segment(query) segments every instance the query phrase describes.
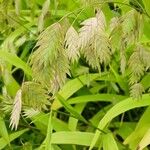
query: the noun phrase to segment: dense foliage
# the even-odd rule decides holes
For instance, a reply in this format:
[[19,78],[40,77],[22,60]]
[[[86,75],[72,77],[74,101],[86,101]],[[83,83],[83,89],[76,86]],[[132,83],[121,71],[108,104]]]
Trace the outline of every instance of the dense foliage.
[[150,8],[150,2],[146,0],[62,0],[0,0],[0,129],[0,149],[24,149],[28,150],[32,149],[47,150],[102,150],[147,150],[150,143],[150,94]]

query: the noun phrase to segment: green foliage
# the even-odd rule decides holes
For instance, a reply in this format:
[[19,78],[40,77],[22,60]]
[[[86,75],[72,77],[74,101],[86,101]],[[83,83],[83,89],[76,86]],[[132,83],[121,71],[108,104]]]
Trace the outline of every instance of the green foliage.
[[[150,4],[148,0],[131,0],[127,1],[117,0],[104,1],[94,0],[35,0],[0,0],[0,128],[0,149],[14,149],[79,150],[91,149],[118,150],[139,150],[148,149],[150,134],[149,128],[150,102],[150,29],[149,25],[150,21]],[[11,131],[14,129],[19,131]]]

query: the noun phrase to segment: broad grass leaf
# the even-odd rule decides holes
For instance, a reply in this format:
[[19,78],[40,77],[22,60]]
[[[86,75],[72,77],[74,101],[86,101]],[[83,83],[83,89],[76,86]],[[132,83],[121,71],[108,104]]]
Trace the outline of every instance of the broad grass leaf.
[[10,46],[13,44],[14,44],[15,40],[23,35],[29,30],[30,32],[30,28],[34,25],[34,20],[33,22],[27,23],[22,26],[19,26],[15,31],[11,32],[9,36],[6,36],[8,37],[4,40],[3,45],[3,49],[10,52],[10,51],[14,53],[16,53],[16,48],[15,51],[12,51]]
[[138,145],[138,146],[137,150],[142,150],[150,144],[150,129],[148,129],[144,136]]
[[10,96],[15,97],[16,93],[20,88],[19,84],[17,82],[12,75],[10,71],[6,70],[4,70],[3,75],[3,80],[7,90],[7,92]]
[[122,89],[127,93],[128,93],[128,87],[127,83],[124,79],[123,76],[119,75],[117,71],[110,65],[110,68],[114,75],[117,81],[117,82]]
[[[49,114],[47,114],[40,112],[42,113],[40,113],[37,115],[30,118],[37,128],[45,135],[47,134],[47,130],[46,130],[48,126]],[[68,127],[68,124],[61,120],[53,116],[52,119],[53,125],[53,129],[58,132],[59,131],[70,131]]]
[[146,18],[145,16],[144,23],[144,27],[143,31],[145,36],[144,41],[145,42],[149,41],[150,37],[150,30],[149,26],[150,22],[149,18]]
[[[100,120],[98,127],[98,129],[99,127],[102,131],[110,121],[114,118],[120,114],[124,113],[124,112],[138,107],[142,107],[150,105],[150,100],[149,102],[150,96],[149,94],[143,94],[143,95],[142,99],[138,101],[134,101],[132,98],[128,98],[118,103],[110,109],[102,119],[103,120]],[[90,148],[89,150],[93,150],[92,149],[95,145],[101,134],[101,132],[97,130],[95,133],[94,138],[93,138],[91,143]]]
[[[102,80],[111,80],[112,78],[113,77],[109,77],[108,73],[104,73],[104,75],[102,72],[101,77],[99,73],[94,74],[82,75],[74,79],[67,82],[64,86],[58,93],[65,99],[67,99],[76,92],[84,86],[91,82],[92,81],[97,79]],[[52,106],[53,109],[57,109],[61,107],[62,106],[60,102],[59,102],[57,98],[56,98],[53,103]]]
[[[76,131],[78,123],[79,120],[73,117],[69,117],[68,126],[71,131]],[[83,104],[78,104],[74,106],[74,108],[80,115],[84,109],[86,105],[86,103],[81,103]]]
[[60,147],[56,145],[52,145],[52,150],[62,150]]
[[90,95],[80,96],[68,99],[67,102],[70,104],[75,104],[82,103],[93,102],[102,101],[116,103],[122,100],[128,98],[125,96],[113,94],[92,94],[94,95]]
[[113,105],[111,104],[109,105],[108,105],[104,107],[102,108],[104,109],[99,110],[95,115],[94,114],[92,118],[90,118],[90,122],[94,124],[96,126],[98,126],[99,120],[100,120],[104,117],[106,113]]
[[31,76],[32,76],[32,72],[30,67],[16,55],[15,55],[4,50],[0,50],[0,59],[4,60],[5,61],[6,61],[12,65],[16,66],[17,68],[21,68],[25,73]]
[[145,0],[143,0],[143,1],[145,8],[145,9],[148,14],[149,16],[150,14],[150,5],[149,1]]
[[112,150],[110,149],[115,150],[119,150],[116,142],[114,138],[112,133],[107,133],[109,134],[105,134],[102,136],[103,146],[103,150]]
[[76,109],[71,106],[71,104],[70,106],[66,100],[65,102],[65,100],[61,95],[57,94],[57,97],[58,99],[66,110],[69,112],[70,112],[71,115],[75,118],[85,123],[85,124],[89,124],[88,125],[101,131],[104,133],[104,131],[99,128],[95,127],[95,125],[94,125],[90,122],[87,121],[80,113],[75,110]]
[[149,73],[145,75],[141,81],[141,83],[146,91],[150,86],[150,74]]
[[115,133],[121,137],[122,137],[123,141],[124,140],[133,132],[135,127],[136,127],[136,122],[121,122],[123,123],[119,122],[116,122],[114,123],[118,128],[117,132],[116,130]]
[[137,124],[135,130],[125,139],[124,144],[128,144],[131,149],[135,149],[139,146],[138,145],[146,133],[149,129],[150,123],[150,116],[149,118],[150,110],[150,106],[149,106],[144,113]]
[[[21,135],[29,130],[30,129],[22,129],[24,130],[17,131],[13,133],[9,134],[9,136],[10,142],[16,139],[21,136]],[[4,149],[6,145],[7,146],[9,144],[3,137],[1,138],[0,139],[0,149]]]
[[45,150],[51,150],[52,146],[51,141],[53,126],[52,119],[52,110],[49,115],[48,125],[47,130],[47,134],[45,140]]
[[52,134],[52,144],[67,144],[78,145],[89,146],[94,134],[89,132],[86,132],[72,131],[73,132],[69,131],[70,132],[66,131],[67,132],[63,131],[61,132],[57,132]]
[[65,100],[61,95],[57,94],[57,97],[60,102],[67,111],[71,113],[69,114],[71,114],[76,118],[86,123],[87,123],[87,120],[81,115],[69,104],[68,104],[67,100],[66,102]]
[[7,141],[7,143],[11,142],[9,141],[9,137],[7,129],[3,118],[1,116],[0,119],[0,136]]

